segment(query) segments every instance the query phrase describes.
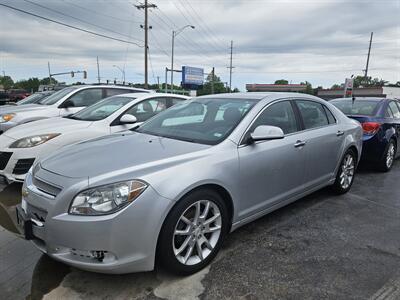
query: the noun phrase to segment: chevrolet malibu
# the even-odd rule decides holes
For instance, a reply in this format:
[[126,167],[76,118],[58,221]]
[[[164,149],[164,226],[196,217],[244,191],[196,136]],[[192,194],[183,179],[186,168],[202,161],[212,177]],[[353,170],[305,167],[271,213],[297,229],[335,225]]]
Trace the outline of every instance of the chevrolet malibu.
[[18,222],[26,238],[32,241],[41,251],[62,262],[86,270],[108,273],[123,273],[152,270],[157,264],[172,272],[189,275],[208,265],[216,255],[228,233],[272,211],[326,186],[330,186],[338,193],[346,193],[351,187],[362,148],[362,130],[359,123],[348,118],[332,105],[313,96],[293,93],[238,93],[200,97],[172,107],[127,133],[120,133],[68,146],[37,163],[29,172],[24,182],[22,203],[17,209]]

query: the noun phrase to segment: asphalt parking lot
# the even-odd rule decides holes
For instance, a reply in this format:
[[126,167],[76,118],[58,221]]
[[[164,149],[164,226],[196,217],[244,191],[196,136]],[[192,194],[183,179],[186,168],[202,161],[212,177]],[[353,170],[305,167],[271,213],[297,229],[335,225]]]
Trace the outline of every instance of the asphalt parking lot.
[[57,299],[61,298],[78,299],[160,299],[351,299],[400,299],[400,191],[398,182],[400,177],[400,161],[390,173],[383,174],[365,169],[358,173],[351,191],[344,196],[333,196],[328,189],[315,193],[242,228],[230,235],[224,245],[223,250],[209,267],[190,277],[174,277],[161,271],[115,276],[90,273],[67,267],[44,256],[30,244],[15,235],[14,216],[14,207],[19,201],[20,185],[0,186],[0,299]]

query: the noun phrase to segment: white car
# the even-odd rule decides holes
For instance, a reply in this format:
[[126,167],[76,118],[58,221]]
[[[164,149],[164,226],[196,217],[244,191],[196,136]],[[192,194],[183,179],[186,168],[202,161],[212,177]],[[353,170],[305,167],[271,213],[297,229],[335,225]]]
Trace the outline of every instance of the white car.
[[56,92],[50,96],[34,104],[21,105],[5,107],[0,106],[0,135],[11,128],[21,124],[52,117],[69,115],[77,112],[84,108],[94,104],[105,98],[121,94],[132,93],[138,92],[143,93],[145,92],[150,93],[153,91],[126,86],[108,85],[76,85],[68,87]]
[[130,93],[107,98],[70,116],[50,118],[17,126],[0,135],[0,176],[5,178],[8,182],[23,181],[27,172],[36,160],[52,153],[63,146],[98,137],[130,129],[135,126],[177,103],[188,99],[188,97],[180,95],[156,93]]

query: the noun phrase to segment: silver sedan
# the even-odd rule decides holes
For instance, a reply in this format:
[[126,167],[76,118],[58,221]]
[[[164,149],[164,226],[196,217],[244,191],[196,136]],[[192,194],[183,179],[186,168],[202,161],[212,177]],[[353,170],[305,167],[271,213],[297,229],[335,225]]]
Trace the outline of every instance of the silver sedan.
[[50,256],[67,264],[86,270],[109,273],[122,273],[152,270],[157,262],[174,273],[191,274],[206,266],[215,257],[228,233],[268,213],[329,185],[336,193],[345,193],[351,188],[362,145],[362,130],[359,123],[346,117],[331,104],[312,96],[290,93],[238,93],[202,97],[174,106],[129,132],[109,136],[70,146],[42,160],[31,169],[24,183],[22,204],[17,211],[19,223],[24,230],[25,237]]

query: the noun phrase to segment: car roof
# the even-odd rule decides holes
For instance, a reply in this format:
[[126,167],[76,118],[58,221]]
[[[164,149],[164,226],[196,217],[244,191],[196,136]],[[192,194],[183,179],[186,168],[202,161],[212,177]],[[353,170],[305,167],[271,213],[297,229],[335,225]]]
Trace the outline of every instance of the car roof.
[[177,94],[163,93],[159,93],[153,92],[155,93],[126,93],[112,96],[114,97],[118,96],[119,97],[133,97],[137,98],[146,97],[157,97],[155,96],[162,97],[166,97],[164,96],[173,97],[178,97],[186,99],[189,99],[190,97],[183,95]]
[[339,100],[352,101],[354,98],[354,101],[375,101],[377,102],[385,100],[389,100],[390,99],[379,97],[358,97],[350,98],[352,97],[348,97],[344,98],[337,98],[329,100],[331,101],[341,101]]
[[106,88],[125,89],[129,89],[138,91],[142,91],[148,93],[153,93],[153,91],[151,90],[140,88],[129,86],[116,85],[104,84],[93,84],[89,85],[74,85],[68,86],[66,87],[71,87],[79,89],[88,88]]
[[320,98],[307,94],[302,93],[286,92],[241,92],[239,93],[230,93],[216,94],[197,97],[200,98],[209,98],[232,99],[247,99],[262,100],[267,98],[272,101],[273,100],[284,98],[291,98],[296,97],[313,99],[314,100],[316,99],[321,100]]

